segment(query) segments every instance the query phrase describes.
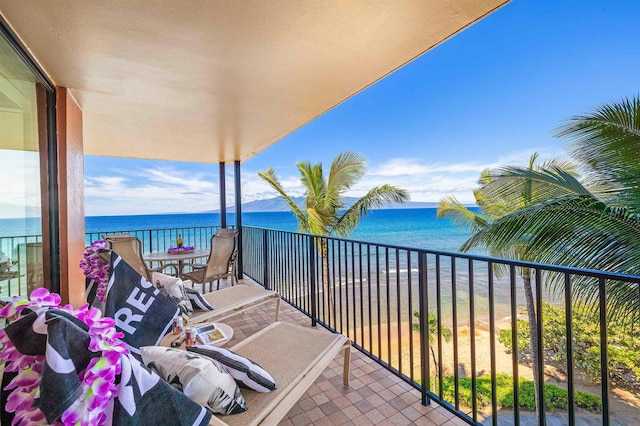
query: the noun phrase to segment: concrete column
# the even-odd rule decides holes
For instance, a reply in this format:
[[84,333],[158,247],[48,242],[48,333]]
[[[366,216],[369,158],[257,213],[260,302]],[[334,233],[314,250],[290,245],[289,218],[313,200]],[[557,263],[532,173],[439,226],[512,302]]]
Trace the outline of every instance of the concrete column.
[[222,229],[227,227],[226,215],[227,213],[226,206],[226,194],[225,171],[225,163],[220,161],[219,166],[219,171],[220,193],[220,220]]
[[56,93],[56,113],[58,181],[59,219],[58,225],[60,244],[60,292],[63,304],[69,303],[77,308],[86,303],[85,284],[85,278],[79,266],[85,247],[84,174],[82,111],[69,93],[66,88],[57,88]]
[[241,165],[239,159],[234,162],[235,197],[235,206],[236,228],[239,232],[238,237],[238,248],[237,246],[238,253],[236,261],[236,271],[238,280],[243,278],[243,267],[242,244],[242,218],[241,195]]

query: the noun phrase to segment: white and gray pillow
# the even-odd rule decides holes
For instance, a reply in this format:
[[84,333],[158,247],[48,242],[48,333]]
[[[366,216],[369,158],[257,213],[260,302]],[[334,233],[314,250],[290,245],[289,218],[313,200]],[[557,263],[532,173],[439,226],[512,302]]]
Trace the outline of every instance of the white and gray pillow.
[[186,295],[191,302],[193,309],[208,310],[210,311],[214,309],[209,303],[203,296],[203,295],[194,289],[188,287],[184,287]]
[[208,408],[212,412],[226,415],[240,413],[246,411],[246,404],[239,388],[235,381],[218,362],[210,358],[182,350],[158,346],[146,346],[141,348],[142,360],[147,367],[157,372],[166,382],[175,387],[192,400]]
[[185,292],[185,288],[182,280],[179,278],[156,272],[152,272],[152,280],[155,287],[159,289],[161,293],[175,303],[182,313],[187,315],[191,315],[193,311],[193,306],[189,298]]
[[207,345],[200,345],[196,346],[187,346],[187,351],[193,352],[207,357],[219,362],[236,381],[240,387],[254,390],[260,392],[269,392],[276,389],[276,385],[273,377],[259,365],[251,360],[226,349]]

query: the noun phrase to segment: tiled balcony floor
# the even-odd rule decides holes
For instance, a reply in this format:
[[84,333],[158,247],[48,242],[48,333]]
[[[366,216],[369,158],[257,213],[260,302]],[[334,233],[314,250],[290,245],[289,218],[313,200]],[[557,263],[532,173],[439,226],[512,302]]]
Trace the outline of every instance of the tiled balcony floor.
[[[390,373],[356,349],[352,349],[350,387],[344,387],[342,383],[342,375],[343,353],[338,355],[281,422],[281,426],[322,425],[443,425],[450,426],[467,424],[433,402],[428,406],[421,405],[419,392]],[[273,322],[275,311],[275,303],[268,303],[224,321],[234,329],[234,335],[227,347],[231,346],[260,330]],[[281,302],[280,321],[296,323],[306,327],[312,326],[310,319],[285,302]],[[240,285],[252,285],[252,280],[241,280]],[[230,285],[223,281],[220,288]]]

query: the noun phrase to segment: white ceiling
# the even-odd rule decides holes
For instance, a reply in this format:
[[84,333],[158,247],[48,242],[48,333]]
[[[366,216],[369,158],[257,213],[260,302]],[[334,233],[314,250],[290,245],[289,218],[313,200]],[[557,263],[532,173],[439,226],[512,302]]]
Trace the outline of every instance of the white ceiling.
[[94,155],[217,163],[250,158],[297,129],[505,4],[506,0],[398,0],[394,1],[354,0],[273,0],[269,1],[159,0],[152,1],[104,0],[0,0],[0,12],[56,85],[67,87],[83,109],[85,155]]

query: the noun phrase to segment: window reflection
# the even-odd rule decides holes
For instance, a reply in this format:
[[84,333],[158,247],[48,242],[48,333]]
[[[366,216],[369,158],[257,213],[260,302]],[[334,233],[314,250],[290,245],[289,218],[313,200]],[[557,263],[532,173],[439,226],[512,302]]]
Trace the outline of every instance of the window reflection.
[[0,38],[0,297],[18,294],[27,295],[32,289],[43,285],[42,226],[41,214],[40,161],[38,138],[37,103],[36,96],[36,78],[4,39]]

